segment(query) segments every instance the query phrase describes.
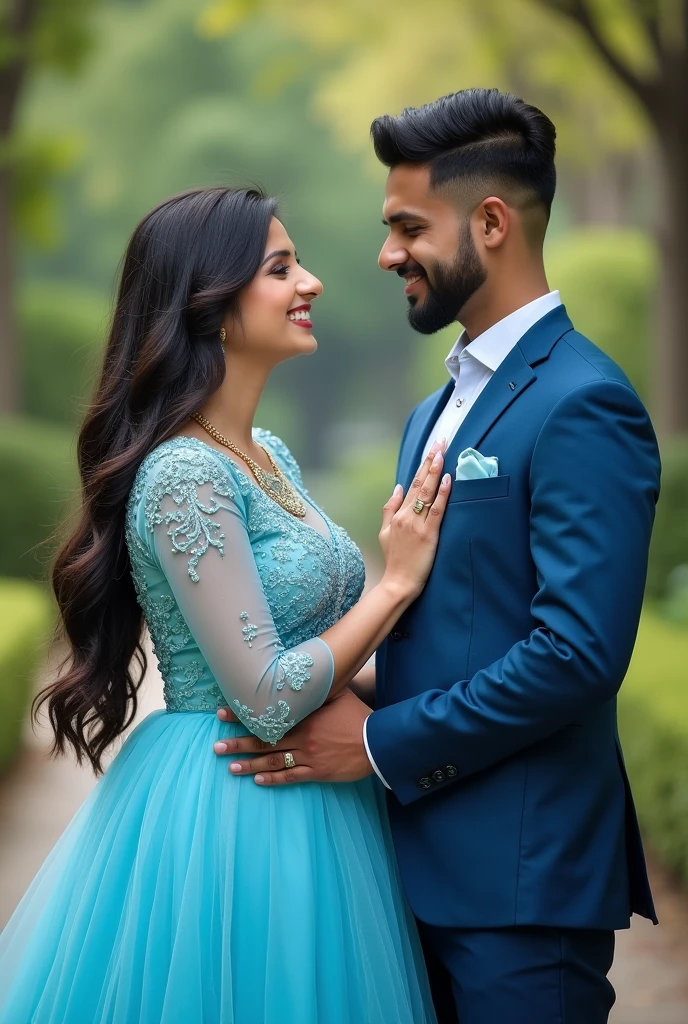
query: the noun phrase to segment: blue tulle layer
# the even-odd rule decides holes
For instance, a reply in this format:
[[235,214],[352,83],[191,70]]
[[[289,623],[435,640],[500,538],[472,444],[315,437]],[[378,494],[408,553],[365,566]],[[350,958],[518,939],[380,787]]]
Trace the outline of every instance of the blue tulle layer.
[[378,780],[371,778],[349,785],[305,785],[262,790],[250,779],[228,777],[226,760],[212,754],[215,739],[246,732],[243,727],[222,724],[211,714],[172,714],[155,711],[137,728],[53,850],[0,938],[0,1021],[4,1024],[389,1024],[430,1024],[434,1019],[413,921],[401,894]]

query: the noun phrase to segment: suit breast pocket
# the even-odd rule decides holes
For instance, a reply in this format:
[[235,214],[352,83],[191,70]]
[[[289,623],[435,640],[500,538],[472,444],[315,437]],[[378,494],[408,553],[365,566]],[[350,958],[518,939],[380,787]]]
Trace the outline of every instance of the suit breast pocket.
[[491,477],[454,481],[448,503],[472,501],[508,497],[510,481],[509,474]]

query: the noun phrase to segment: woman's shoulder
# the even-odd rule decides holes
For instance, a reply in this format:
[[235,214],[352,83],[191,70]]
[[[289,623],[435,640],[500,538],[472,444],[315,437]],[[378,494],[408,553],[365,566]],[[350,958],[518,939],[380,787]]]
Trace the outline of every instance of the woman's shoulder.
[[269,431],[261,428],[254,428],[253,433],[254,440],[269,450],[276,460],[280,467],[300,488],[304,490],[300,467],[287,446],[280,438]]
[[145,502],[148,517],[153,515],[165,496],[170,495],[178,502],[183,500],[189,489],[209,484],[216,495],[233,501],[242,489],[240,480],[231,460],[196,438],[177,436],[164,441],[149,452],[140,465],[130,496],[130,507],[136,507],[141,501]]

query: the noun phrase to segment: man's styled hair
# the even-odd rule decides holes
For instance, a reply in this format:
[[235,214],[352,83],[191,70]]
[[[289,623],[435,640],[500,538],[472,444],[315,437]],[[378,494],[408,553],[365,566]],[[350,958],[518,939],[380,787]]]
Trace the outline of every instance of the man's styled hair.
[[493,191],[506,201],[520,207],[541,206],[548,220],[556,186],[556,175],[554,163],[556,130],[553,123],[542,111],[510,93],[503,93],[496,89],[468,89],[439,98],[432,103],[416,108],[406,108],[399,116],[383,115],[372,121],[371,132],[375,152],[379,160],[389,168],[405,163],[429,165],[431,189],[457,191],[479,202]]

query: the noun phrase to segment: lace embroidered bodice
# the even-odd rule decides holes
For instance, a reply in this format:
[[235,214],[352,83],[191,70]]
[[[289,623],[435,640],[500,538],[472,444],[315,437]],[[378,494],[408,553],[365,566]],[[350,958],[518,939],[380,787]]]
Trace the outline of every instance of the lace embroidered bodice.
[[308,497],[296,463],[284,444],[270,432],[256,430],[253,437],[267,448],[308,505],[310,523],[296,518],[281,508],[226,456],[197,439],[176,437],[161,444],[148,455],[140,467],[127,505],[126,534],[133,580],[163,678],[165,703],[169,712],[213,711],[227,703],[249,731],[274,744],[291,728],[324,702],[332,684],[334,666],[331,651],[319,635],[333,625],[359,598],[365,581],[361,554],[345,532],[329,520]]

